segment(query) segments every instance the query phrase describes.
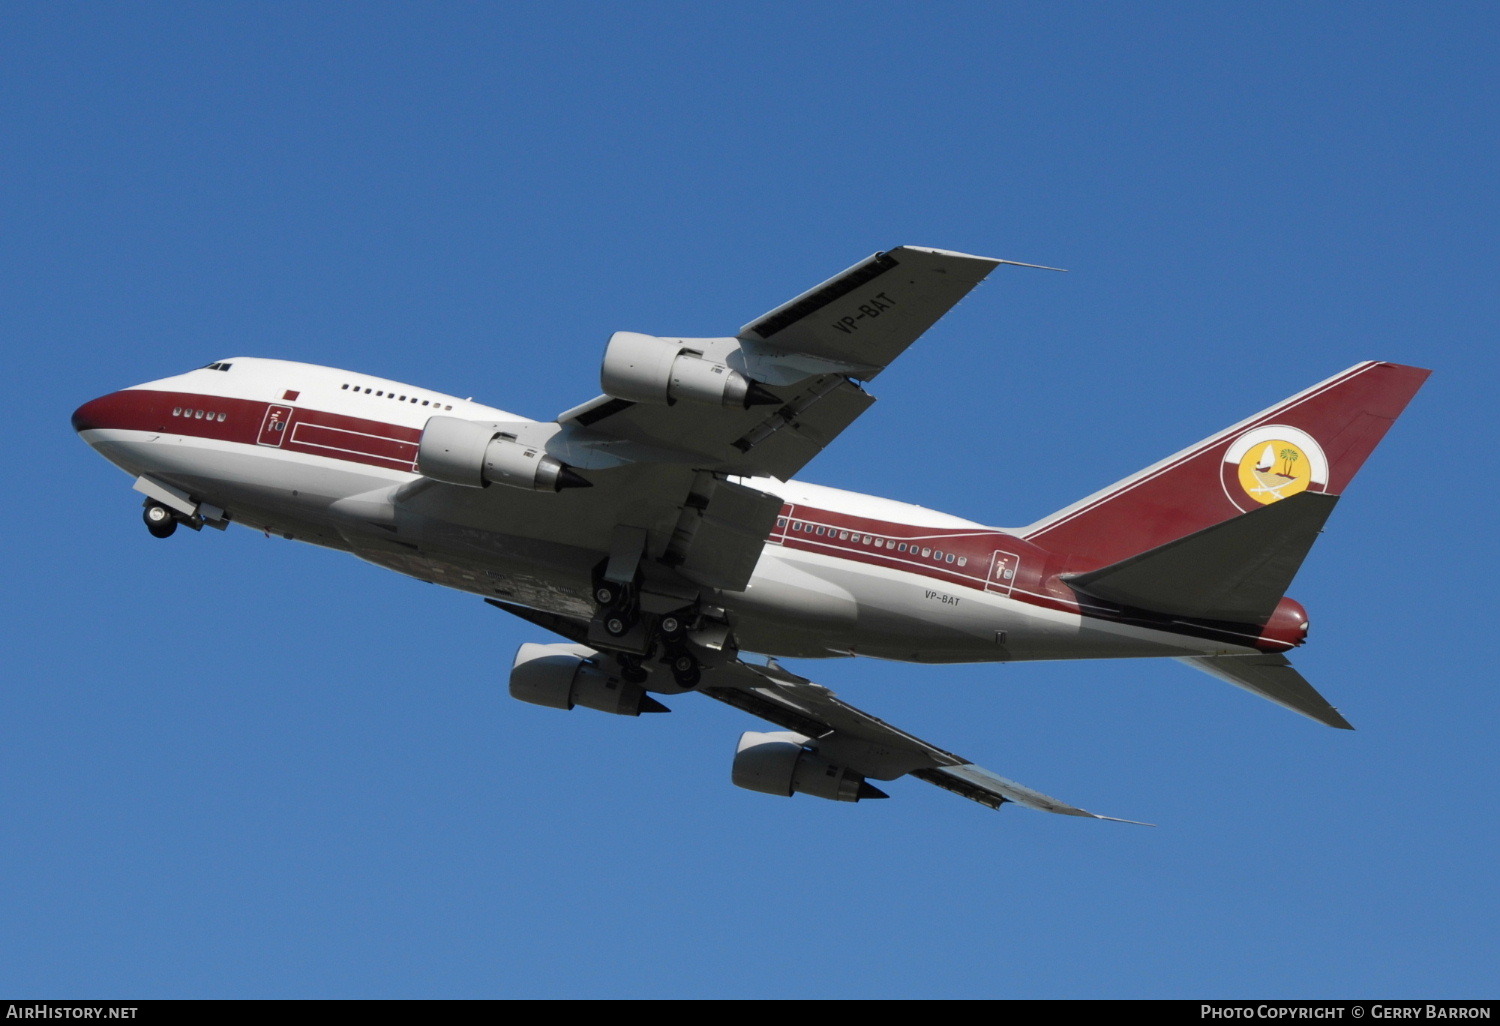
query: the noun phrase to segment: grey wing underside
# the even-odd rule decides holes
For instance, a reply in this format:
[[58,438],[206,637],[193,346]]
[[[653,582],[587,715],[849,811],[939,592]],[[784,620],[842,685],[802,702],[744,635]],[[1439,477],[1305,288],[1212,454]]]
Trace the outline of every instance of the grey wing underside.
[[[890,780],[908,774],[996,810],[1008,802],[1051,813],[1130,823],[1136,821],[1095,814],[999,776],[955,754],[932,745],[840,700],[830,689],[791,673],[772,661],[763,666],[728,657],[717,664],[704,666],[699,692],[810,739],[806,746],[825,758],[871,779]],[[488,603],[581,644],[586,644],[588,631],[585,622],[492,599]]]

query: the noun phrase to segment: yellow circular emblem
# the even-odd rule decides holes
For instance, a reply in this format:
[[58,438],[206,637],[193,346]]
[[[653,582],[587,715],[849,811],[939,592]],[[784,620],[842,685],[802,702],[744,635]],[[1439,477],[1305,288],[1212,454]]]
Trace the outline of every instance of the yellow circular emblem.
[[1314,469],[1308,454],[1300,445],[1280,439],[1269,439],[1251,446],[1239,462],[1238,477],[1241,487],[1250,498],[1261,504],[1266,504],[1280,500],[1305,490],[1311,482]]

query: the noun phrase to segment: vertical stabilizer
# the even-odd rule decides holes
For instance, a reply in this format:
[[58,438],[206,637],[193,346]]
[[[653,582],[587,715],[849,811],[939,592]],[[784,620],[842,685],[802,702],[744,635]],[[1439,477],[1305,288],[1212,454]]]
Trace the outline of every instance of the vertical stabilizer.
[[1339,496],[1431,371],[1392,363],[1366,362],[1355,366],[1268,409],[1019,531],[1021,537],[1068,558],[1070,571],[1087,571],[1113,564],[1302,492]]

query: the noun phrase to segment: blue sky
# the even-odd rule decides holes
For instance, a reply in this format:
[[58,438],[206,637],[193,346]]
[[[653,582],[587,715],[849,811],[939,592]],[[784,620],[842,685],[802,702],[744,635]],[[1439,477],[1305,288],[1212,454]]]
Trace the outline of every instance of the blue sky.
[[[1500,954],[1495,865],[1496,690],[1488,640],[1494,558],[1497,11],[1491,4],[877,4],[11,4],[0,28],[0,332],[20,432],[7,457],[6,683],[0,690],[0,992],[14,996],[1493,997]],[[505,694],[513,649],[546,635],[480,604],[328,552],[243,531],[149,538],[128,480],[73,437],[67,415],[86,398],[228,356],[273,356],[361,369],[546,418],[597,393],[597,362],[610,331],[722,335],[873,251],[908,242],[1067,267],[1067,276],[1003,268],[876,382],[882,402],[806,470],[807,480],[910,500],[1001,526],[1024,524],[1357,361],[1373,357],[1435,368],[1435,374],[1355,482],[1291,592],[1312,611],[1312,639],[1296,662],[1359,729],[1330,731],[1168,661],[929,667],[860,660],[793,665],[859,705],[1032,787],[1157,829],[984,809],[911,780],[860,806],[748,794],[727,780],[735,738],[758,721],[691,695],[642,720],[525,707]]]

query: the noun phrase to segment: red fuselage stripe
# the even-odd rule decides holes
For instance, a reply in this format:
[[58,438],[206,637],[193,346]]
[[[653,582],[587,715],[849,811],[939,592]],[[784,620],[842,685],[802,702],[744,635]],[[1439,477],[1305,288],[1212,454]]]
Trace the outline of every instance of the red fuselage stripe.
[[[805,551],[925,577],[940,583],[1010,596],[1026,604],[1065,613],[1135,624],[1135,619],[1107,609],[1081,608],[1069,589],[1049,586],[1051,553],[1025,540],[996,530],[979,528],[926,528],[787,503],[768,541],[788,549]],[[87,404],[89,418],[100,427],[187,436],[305,454],[351,463],[415,473],[421,429],[293,405],[202,394],[134,389],[117,392]],[[1196,624],[1178,624],[1174,632],[1221,638],[1278,651],[1291,647],[1237,631]],[[268,413],[273,406],[288,411],[282,430],[267,433]],[[1007,556],[1011,578],[991,580],[997,554]],[[942,563],[920,554],[924,548],[943,553]],[[279,446],[262,441],[279,435]],[[1162,625],[1155,628],[1172,632],[1175,628]]]

